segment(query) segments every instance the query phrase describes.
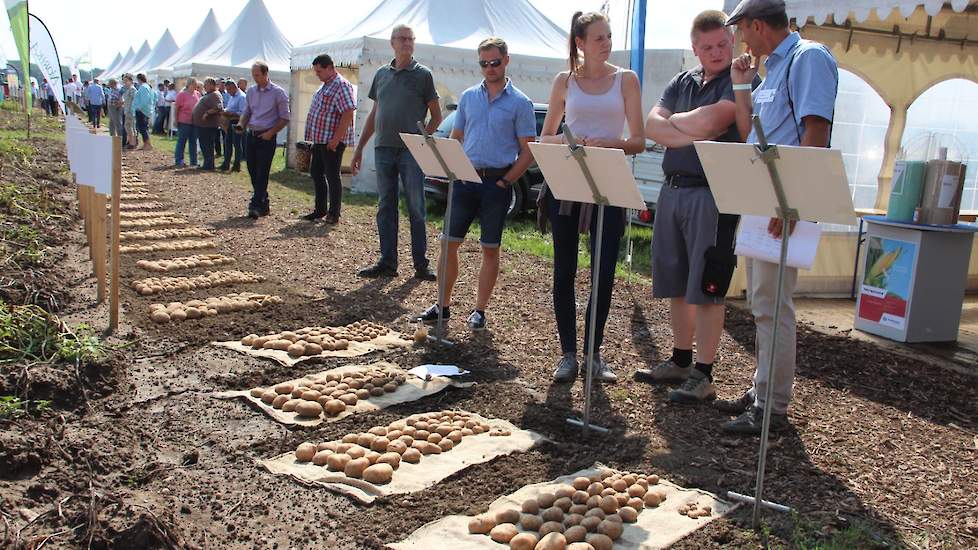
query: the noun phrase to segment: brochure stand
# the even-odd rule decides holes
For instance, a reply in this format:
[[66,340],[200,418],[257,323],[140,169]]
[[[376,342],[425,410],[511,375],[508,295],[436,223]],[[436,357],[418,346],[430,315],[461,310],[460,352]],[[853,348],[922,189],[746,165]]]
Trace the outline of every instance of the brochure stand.
[[767,216],[780,219],[782,223],[780,255],[772,337],[768,357],[768,370],[772,379],[766,386],[755,494],[753,498],[728,491],[728,497],[754,505],[752,521],[755,529],[759,526],[761,507],[788,513],[789,507],[763,500],[763,493],[773,395],[773,364],[778,336],[784,279],[792,223],[802,220],[849,224],[854,221],[855,215],[840,151],[831,149],[769,145],[759,119],[755,114],[753,124],[759,144],[755,145],[734,143],[699,142],[694,145],[703,164],[720,213]]
[[436,138],[428,133],[422,121],[417,122],[421,134],[400,133],[401,137],[425,174],[430,176],[448,179],[447,205],[444,219],[439,262],[438,293],[439,314],[437,319],[435,336],[429,339],[437,343],[449,346],[454,344],[446,338],[444,322],[441,312],[444,303],[447,265],[448,244],[447,233],[451,218],[453,192],[455,181],[460,180],[481,184],[481,179],[465,153],[460,142],[454,139]]
[[[603,225],[606,205],[641,210],[645,205],[622,150],[579,146],[569,128],[565,123],[561,128],[568,145],[530,143],[531,150],[546,179],[549,188],[556,199],[597,205],[592,268],[592,280],[591,297],[596,301],[599,289]],[[585,367],[585,396],[582,418],[567,418],[568,423],[582,427],[585,435],[591,430],[606,433],[607,428],[591,424],[590,413],[593,382],[593,361],[597,306],[592,302],[588,324],[588,337]]]

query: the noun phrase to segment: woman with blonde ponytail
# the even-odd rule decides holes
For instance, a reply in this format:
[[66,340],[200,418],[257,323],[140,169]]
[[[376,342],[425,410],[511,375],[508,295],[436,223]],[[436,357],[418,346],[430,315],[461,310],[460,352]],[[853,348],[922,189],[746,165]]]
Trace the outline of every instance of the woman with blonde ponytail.
[[[645,144],[640,85],[636,73],[610,64],[608,59],[612,50],[612,36],[607,16],[596,12],[578,12],[573,15],[569,40],[569,70],[559,73],[554,81],[540,141],[552,143],[566,143],[559,126],[563,117],[580,145],[620,149],[629,155],[643,151]],[[564,383],[573,382],[578,373],[575,284],[580,233],[591,232],[590,251],[593,262],[597,220],[592,205],[556,200],[547,189],[541,196],[538,205],[550,222],[554,245],[554,311],[563,354],[554,373],[554,381]],[[589,318],[592,307],[598,307],[593,350],[587,348],[589,334],[585,332],[585,364],[588,354],[593,354],[593,375],[597,381],[615,382],[618,378],[600,356],[604,327],[609,313],[620,240],[624,229],[624,212],[621,208],[606,207],[601,248],[599,293],[589,297],[585,319]],[[628,139],[622,137],[627,123]]]

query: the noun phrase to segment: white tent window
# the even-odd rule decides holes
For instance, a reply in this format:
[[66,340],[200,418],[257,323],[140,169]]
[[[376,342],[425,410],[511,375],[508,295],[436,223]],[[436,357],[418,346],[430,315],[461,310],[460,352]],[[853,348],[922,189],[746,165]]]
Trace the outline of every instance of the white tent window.
[[917,98],[908,110],[907,126],[901,144],[905,146],[922,135],[937,133],[953,136],[963,149],[962,154],[965,162],[970,162],[963,195],[961,208],[967,210],[978,209],[978,170],[973,164],[978,161],[978,83],[963,79],[953,79],[936,84]]
[[873,88],[858,76],[848,71],[839,69],[839,92],[836,102],[835,119],[832,135],[832,146],[842,151],[855,208],[871,208],[875,202],[878,186],[878,175],[883,158],[885,136],[890,114],[889,108]]

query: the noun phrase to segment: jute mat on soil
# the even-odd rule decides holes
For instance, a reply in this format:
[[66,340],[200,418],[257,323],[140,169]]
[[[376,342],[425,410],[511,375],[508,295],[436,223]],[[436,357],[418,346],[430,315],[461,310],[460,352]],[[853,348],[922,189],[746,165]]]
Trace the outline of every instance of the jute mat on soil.
[[388,334],[366,342],[360,342],[350,341],[347,349],[342,350],[324,351],[318,355],[295,357],[290,356],[286,351],[267,349],[257,349],[242,344],[238,341],[212,342],[212,345],[229,349],[255,357],[267,358],[272,359],[287,367],[291,367],[308,360],[319,358],[351,358],[361,356],[378,351],[388,351],[405,348],[411,345],[413,341],[403,339],[400,333],[392,331]]
[[[665,548],[712,521],[733,511],[737,506],[704,491],[683,488],[661,479],[659,484],[653,487],[665,492],[667,498],[657,508],[646,508],[641,511],[635,523],[625,523],[622,536],[614,542],[614,550],[648,550]],[[495,542],[487,535],[468,533],[468,523],[473,518],[465,516],[448,516],[421,526],[405,540],[388,546],[396,550],[427,550],[433,548],[450,548],[454,550],[498,550],[504,546]],[[490,504],[489,513],[505,509],[520,509],[524,501],[544,492],[552,493],[559,485],[572,483],[576,477],[588,477],[606,468],[596,463],[592,468],[584,470],[543,483],[528,485],[509,495],[501,497]],[[691,502],[712,507],[712,514],[708,517],[694,519],[678,513],[680,506]]]
[[[473,383],[458,382],[448,377],[433,377],[429,380],[422,380],[408,373],[395,364],[387,362],[376,362],[368,365],[348,365],[308,375],[310,377],[323,377],[328,374],[343,374],[366,371],[377,368],[393,369],[406,376],[406,381],[393,392],[360,400],[353,406],[347,406],[345,411],[335,416],[312,418],[300,417],[294,412],[286,412],[275,408],[250,395],[250,390],[219,392],[212,395],[219,399],[243,399],[282,424],[312,427],[318,426],[326,422],[335,422],[352,415],[372,412],[398,404],[410,402],[438,393],[449,387],[470,387]],[[296,384],[304,378],[297,378],[283,382]]]
[[[484,418],[478,415],[469,413],[474,420],[487,423],[494,429],[509,431],[511,435],[501,436],[491,436],[489,432],[465,437],[450,450],[438,454],[424,455],[417,465],[401,461],[399,468],[395,471],[391,482],[384,485],[377,485],[336,472],[328,470],[326,466],[318,466],[308,462],[297,462],[293,451],[260,462],[270,473],[290,476],[299,482],[348,496],[367,505],[380,496],[411,493],[426,489],[446,478],[472,465],[488,462],[498,457],[529,450],[545,438],[540,434],[526,430],[521,430],[505,420]],[[439,544],[426,548],[447,547]]]

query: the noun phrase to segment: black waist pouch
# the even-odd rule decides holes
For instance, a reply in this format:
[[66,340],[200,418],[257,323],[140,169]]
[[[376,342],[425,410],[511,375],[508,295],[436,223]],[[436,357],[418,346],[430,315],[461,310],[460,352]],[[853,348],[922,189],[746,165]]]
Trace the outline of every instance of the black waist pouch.
[[705,262],[701,282],[701,290],[707,296],[723,298],[727,294],[737,263],[737,258],[734,252],[736,231],[741,216],[728,214],[719,214],[717,226],[717,236],[716,245],[707,249],[705,253]]

